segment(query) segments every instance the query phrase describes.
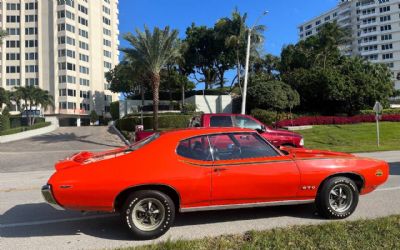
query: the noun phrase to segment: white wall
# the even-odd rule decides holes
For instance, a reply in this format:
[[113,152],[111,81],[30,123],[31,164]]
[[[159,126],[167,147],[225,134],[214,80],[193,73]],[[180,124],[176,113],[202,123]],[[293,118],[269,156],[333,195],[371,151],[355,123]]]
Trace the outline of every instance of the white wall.
[[196,110],[197,112],[212,113],[232,113],[232,97],[229,95],[222,95],[218,96],[210,95],[197,95],[186,99],[187,102],[195,104],[197,108]]

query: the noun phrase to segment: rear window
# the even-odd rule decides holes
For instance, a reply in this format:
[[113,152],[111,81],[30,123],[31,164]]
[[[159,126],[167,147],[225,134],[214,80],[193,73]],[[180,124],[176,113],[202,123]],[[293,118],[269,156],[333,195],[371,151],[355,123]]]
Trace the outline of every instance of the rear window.
[[180,142],[176,150],[176,153],[181,156],[186,158],[205,161],[211,161],[212,159],[209,142],[207,136],[201,136],[197,137],[191,138]]
[[210,121],[210,127],[233,127],[232,117],[230,116],[211,116]]

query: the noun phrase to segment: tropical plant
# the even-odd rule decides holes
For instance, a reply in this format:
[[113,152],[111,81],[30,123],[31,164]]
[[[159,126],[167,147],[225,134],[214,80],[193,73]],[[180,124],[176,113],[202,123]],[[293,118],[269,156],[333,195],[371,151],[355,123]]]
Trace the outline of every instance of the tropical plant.
[[96,111],[94,110],[91,111],[89,117],[90,115],[90,121],[93,125],[94,124],[99,120],[99,117]]
[[[237,8],[232,12],[231,17],[226,17],[221,19],[216,23],[215,28],[217,30],[217,34],[224,39],[225,46],[229,50],[233,50],[235,53],[235,62],[237,74],[233,80],[231,86],[232,86],[236,78],[239,87],[242,85],[240,84],[241,78],[241,72],[245,62],[245,56],[247,43],[247,39],[249,28],[246,23],[247,19],[247,13],[241,14]],[[258,58],[260,55],[258,48],[264,39],[263,33],[266,28],[264,25],[257,25],[252,28],[251,35],[251,57]]]
[[20,112],[27,111],[28,125],[30,126],[34,124],[36,116],[32,112],[34,107],[37,111],[38,108],[42,108],[46,110],[50,107],[54,108],[54,101],[53,97],[47,90],[43,90],[37,87],[33,86],[28,86],[24,87],[15,87],[15,91],[12,92],[12,97],[14,101],[18,104]]
[[176,57],[179,52],[178,30],[171,30],[168,26],[162,30],[157,27],[151,32],[145,25],[145,31],[136,30],[136,35],[129,33],[125,34],[124,38],[131,44],[132,48],[126,48],[122,49],[129,57],[141,62],[144,75],[148,77],[153,91],[153,117],[154,121],[153,126],[154,131],[158,129],[158,109],[159,103],[160,77],[161,70],[166,67],[167,63],[171,61],[171,59]]
[[0,88],[0,112],[2,109],[3,105],[9,105],[10,101],[10,92],[1,87]]
[[2,45],[3,39],[9,34],[5,31],[0,29],[0,45]]

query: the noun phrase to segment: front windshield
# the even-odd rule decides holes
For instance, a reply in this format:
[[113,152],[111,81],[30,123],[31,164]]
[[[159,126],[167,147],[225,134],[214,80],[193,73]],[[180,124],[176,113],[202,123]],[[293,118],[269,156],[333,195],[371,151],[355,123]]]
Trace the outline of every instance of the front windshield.
[[159,138],[160,134],[158,133],[156,133],[136,143],[132,144],[129,148],[129,150],[134,151],[141,148],[142,147],[150,143],[158,138]]

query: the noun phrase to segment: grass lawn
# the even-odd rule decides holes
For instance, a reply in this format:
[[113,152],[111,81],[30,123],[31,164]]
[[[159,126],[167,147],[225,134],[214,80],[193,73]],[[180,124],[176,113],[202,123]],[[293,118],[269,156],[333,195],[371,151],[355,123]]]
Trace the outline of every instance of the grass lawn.
[[366,152],[377,151],[400,150],[400,122],[381,122],[380,124],[381,146],[378,148],[376,144],[376,123],[364,123],[352,125],[325,125],[313,126],[313,128],[309,130],[299,131],[305,138],[305,147],[315,149],[324,149],[342,152]]
[[51,125],[51,123],[49,122],[46,122],[42,123],[38,123],[33,125],[29,127],[29,126],[20,127],[9,129],[2,131],[0,131],[0,136],[9,135],[18,133],[26,131],[31,130],[42,128]]
[[296,226],[288,228],[276,229],[265,231],[253,231],[240,235],[231,235],[188,241],[184,240],[172,241],[168,241],[156,244],[134,248],[123,248],[126,250],[131,249],[146,250],[169,249],[173,250],[178,249],[253,249],[400,249],[400,215],[370,220],[362,220],[351,222],[334,222],[318,225]]

